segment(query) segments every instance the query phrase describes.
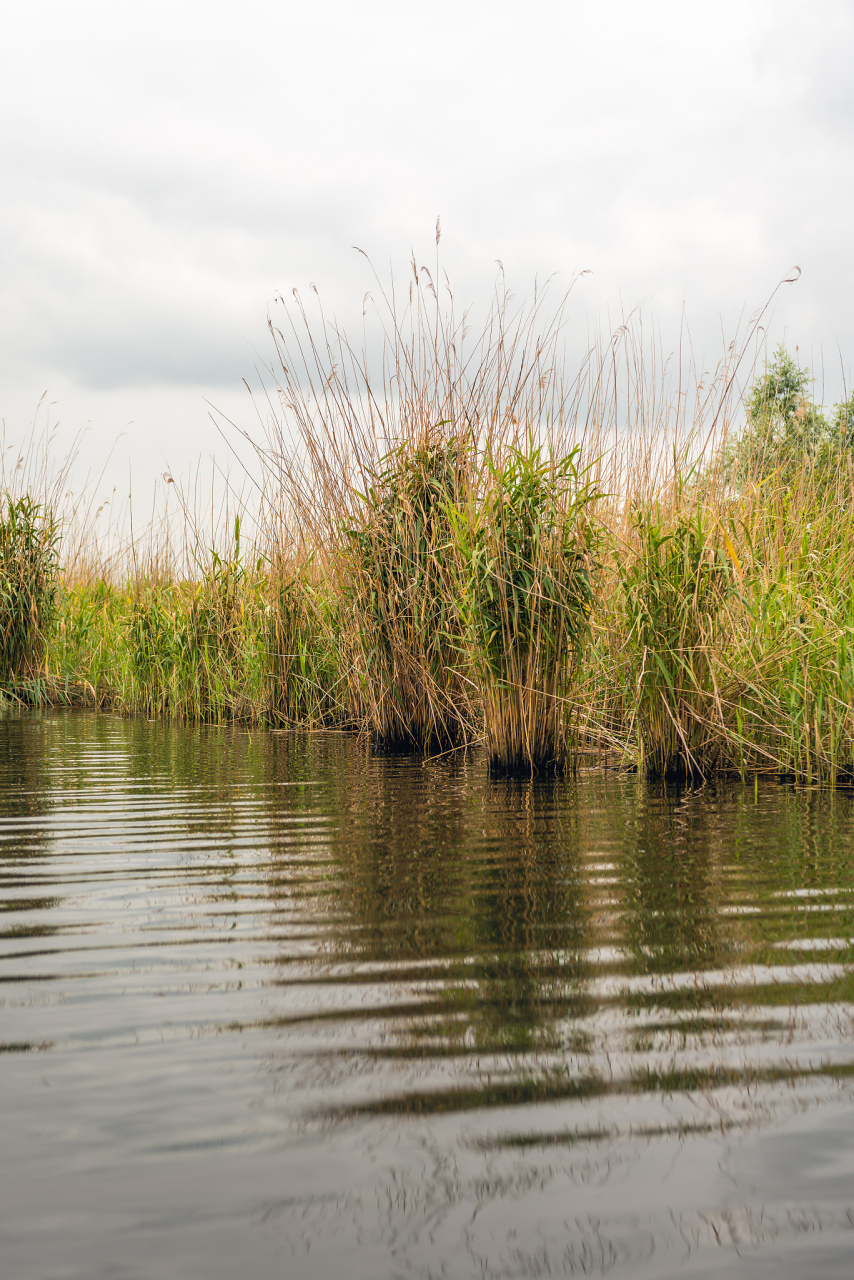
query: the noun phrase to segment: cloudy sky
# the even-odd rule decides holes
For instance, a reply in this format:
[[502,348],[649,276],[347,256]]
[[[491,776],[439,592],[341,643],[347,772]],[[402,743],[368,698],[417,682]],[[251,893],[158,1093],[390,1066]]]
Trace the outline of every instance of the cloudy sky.
[[208,401],[250,428],[253,416],[242,381],[273,356],[265,318],[274,295],[316,284],[328,311],[356,319],[371,275],[352,245],[369,252],[380,273],[405,270],[410,250],[432,262],[435,218],[441,214],[443,263],[460,297],[475,302],[491,293],[498,258],[518,293],[553,272],[564,282],[588,268],[573,301],[579,329],[641,303],[669,341],[684,303],[695,343],[715,354],[742,314],[759,306],[796,263],[803,277],[779,296],[772,333],[825,371],[827,398],[834,399],[854,361],[854,0],[721,0],[713,6],[685,0],[527,0],[433,0],[338,2],[183,0],[32,0],[3,6],[0,135],[0,410],[9,440],[21,437],[45,391],[64,441],[89,422],[83,457],[95,471],[118,436],[113,465],[143,486],[168,464],[178,472],[224,446],[208,418]]

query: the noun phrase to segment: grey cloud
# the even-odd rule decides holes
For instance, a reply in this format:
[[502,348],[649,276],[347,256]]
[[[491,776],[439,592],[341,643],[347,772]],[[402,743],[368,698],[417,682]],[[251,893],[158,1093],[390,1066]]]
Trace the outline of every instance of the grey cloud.
[[645,300],[671,332],[686,298],[703,348],[718,350],[720,326],[761,302],[794,261],[804,267],[804,279],[780,304],[780,323],[808,328],[816,345],[854,347],[854,319],[837,283],[853,266],[845,209],[850,207],[851,50],[849,5],[821,0],[807,22],[794,3],[722,0],[713,13],[680,0],[605,0],[597,7],[535,2],[523,14],[511,3],[330,4],[296,7],[250,0],[243,6],[153,1],[141,11],[89,0],[70,6],[45,1],[11,16],[0,147],[5,197],[0,210],[0,338],[6,390],[59,378],[89,389],[231,387],[272,353],[264,325],[272,294],[316,281],[330,313],[358,325],[370,271],[350,246],[368,249],[382,277],[390,261],[405,276],[410,246],[429,260],[435,214],[444,215],[443,259],[462,299],[490,297],[498,257],[520,289],[556,270],[565,283],[582,267],[595,270],[574,299],[579,330],[593,317]]

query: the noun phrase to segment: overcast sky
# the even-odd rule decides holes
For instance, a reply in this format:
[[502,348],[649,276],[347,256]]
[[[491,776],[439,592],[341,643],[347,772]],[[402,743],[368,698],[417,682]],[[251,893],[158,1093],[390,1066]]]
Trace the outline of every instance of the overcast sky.
[[133,465],[134,484],[223,448],[207,416],[207,400],[251,426],[243,380],[273,355],[265,319],[275,293],[316,284],[329,312],[356,317],[371,276],[353,244],[369,253],[380,271],[405,271],[410,249],[432,262],[434,220],[441,214],[443,262],[460,297],[475,302],[490,295],[499,258],[517,292],[555,271],[564,282],[588,268],[574,300],[579,325],[642,303],[668,337],[684,303],[695,340],[714,354],[743,311],[758,307],[795,263],[804,275],[779,297],[773,333],[826,369],[827,395],[834,398],[854,361],[854,0],[722,0],[712,5],[683,0],[578,0],[344,2],[50,0],[6,1],[0,43],[0,411],[9,438],[20,438],[46,390],[65,441],[90,421],[84,456],[93,469],[121,431],[114,467]]

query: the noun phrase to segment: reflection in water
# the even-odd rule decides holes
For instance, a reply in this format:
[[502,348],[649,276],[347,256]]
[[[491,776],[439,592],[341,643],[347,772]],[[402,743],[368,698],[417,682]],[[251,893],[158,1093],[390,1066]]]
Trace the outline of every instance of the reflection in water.
[[461,753],[425,766],[415,758],[376,758],[343,736],[195,729],[80,714],[0,716],[0,1087],[4,1103],[0,1173],[0,1254],[14,1276],[119,1275],[493,1276],[731,1274],[735,1262],[788,1275],[847,1275],[854,1222],[854,1111],[851,1107],[854,892],[853,798],[765,786],[674,789],[607,774],[529,785],[487,779],[481,759]]

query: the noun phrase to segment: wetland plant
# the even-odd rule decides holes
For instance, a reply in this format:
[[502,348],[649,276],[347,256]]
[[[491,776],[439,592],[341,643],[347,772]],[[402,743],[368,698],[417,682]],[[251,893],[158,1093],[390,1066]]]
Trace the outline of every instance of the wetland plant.
[[597,495],[577,468],[578,448],[557,461],[529,436],[525,447],[509,446],[498,459],[491,451],[487,456],[484,480],[485,493],[458,513],[452,513],[465,570],[460,596],[464,599],[470,656],[482,701],[486,747],[491,771],[501,774],[531,774],[565,767],[571,722],[569,699],[578,662],[588,634],[593,600],[592,566],[597,535],[591,509]]
[[640,330],[625,324],[606,346],[594,347],[571,377],[564,364],[563,303],[547,313],[541,291],[519,306],[501,289],[477,329],[422,269],[380,305],[381,338],[357,350],[334,325],[309,320],[300,303],[288,338],[271,325],[281,368],[266,443],[258,449],[262,481],[253,555],[246,559],[238,523],[224,553],[214,553],[186,501],[182,543],[156,528],[108,561],[71,547],[68,530],[90,528],[63,509],[64,583],[58,585],[56,501],[17,495],[56,492],[14,472],[0,511],[0,682],[43,681],[47,695],[190,719],[357,728],[382,747],[439,753],[483,737],[492,772],[528,775],[562,768],[580,752],[602,753],[655,775],[767,771],[822,784],[854,780],[854,397],[826,412],[810,398],[810,377],[781,348],[739,403],[739,348],[732,344],[712,377],[679,367],[677,387]]
[[440,285],[440,273],[413,265],[408,289],[383,289],[377,303],[379,338],[358,348],[319,311],[316,320],[308,317],[299,298],[283,312],[283,327],[270,323],[278,357],[277,416],[258,455],[274,498],[269,506],[325,568],[329,591],[337,596],[339,671],[348,691],[349,718],[382,747],[440,753],[477,737],[481,714],[464,634],[460,588],[464,581],[453,513],[469,503],[479,478],[477,458],[519,442],[520,423],[539,423],[560,455],[562,437],[573,429],[577,404],[563,383],[560,366],[564,302],[546,309],[542,290],[520,305],[500,287],[478,326],[455,313],[453,294]]
[[341,672],[339,637],[342,625],[338,599],[320,573],[314,573],[311,557],[304,564],[290,565],[279,555],[271,567],[268,577],[268,588],[269,714],[273,723],[307,726],[334,726],[348,723],[346,682]]
[[16,498],[7,493],[0,500],[0,680],[7,682],[31,678],[39,672],[56,616],[59,581],[58,547],[59,543],[59,527],[50,508],[37,502],[28,493]]
[[263,625],[268,609],[260,563],[253,568],[245,563],[240,546],[240,519],[235,520],[233,548],[225,556],[212,549],[208,563],[197,581],[139,581],[129,591],[129,606],[123,618],[123,638],[128,670],[122,700],[129,709],[170,713],[189,720],[218,722],[227,719],[256,718],[267,679],[268,662]]
[[636,545],[620,563],[623,615],[623,644],[630,672],[631,714],[636,720],[641,768],[652,777],[679,774],[702,776],[714,761],[719,748],[718,734],[710,723],[710,710],[715,704],[714,645],[719,617],[730,587],[729,563],[723,548],[717,545],[710,516],[701,506],[678,507],[669,521],[658,503],[638,508],[632,516]]
[[471,683],[467,676],[455,563],[458,555],[452,522],[470,482],[471,453],[462,439],[434,437],[423,442],[406,443],[381,460],[381,468],[357,509],[357,519],[346,528],[345,574],[345,606],[353,622],[354,672],[359,680],[359,696],[374,740],[384,747],[443,751],[466,740],[471,722]]

